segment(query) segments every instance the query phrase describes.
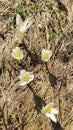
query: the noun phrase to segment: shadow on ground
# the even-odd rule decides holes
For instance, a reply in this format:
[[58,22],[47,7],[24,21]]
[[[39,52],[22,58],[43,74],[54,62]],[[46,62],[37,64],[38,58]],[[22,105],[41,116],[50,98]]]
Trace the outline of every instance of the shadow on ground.
[[35,110],[36,108],[37,112],[40,112],[42,108],[42,105],[46,105],[44,100],[40,97],[37,95],[36,94],[33,89],[29,84],[28,86],[29,88],[33,94],[33,99],[35,103]]
[[28,56],[29,56],[31,60],[31,64],[30,62],[31,66],[33,63],[34,67],[35,65],[40,63],[40,59],[35,51],[34,53],[29,50],[27,46],[24,42],[23,40],[23,46],[27,53],[26,59]]
[[58,4],[60,10],[65,11],[66,11],[67,14],[67,9],[65,5],[60,1],[62,0],[57,0]]
[[53,129],[51,130],[64,130],[61,126],[59,122],[55,123],[51,121],[52,125],[52,127]]
[[55,88],[55,87],[57,84],[57,77],[50,72],[48,68],[47,63],[44,65],[46,65],[46,69],[49,76],[49,79],[51,86]]

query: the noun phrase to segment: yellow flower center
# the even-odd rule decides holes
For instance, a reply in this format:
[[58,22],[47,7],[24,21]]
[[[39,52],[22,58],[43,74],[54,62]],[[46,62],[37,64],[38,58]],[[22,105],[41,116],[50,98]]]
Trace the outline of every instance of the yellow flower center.
[[28,82],[29,81],[29,77],[27,76],[26,75],[23,79],[23,81]]
[[19,52],[17,52],[16,55],[16,57],[20,58],[21,57],[21,53]]
[[52,110],[50,109],[52,108],[48,108],[47,107],[46,112],[50,114]]
[[44,54],[43,58],[45,59],[49,59],[47,58],[49,57],[47,53],[45,54]]

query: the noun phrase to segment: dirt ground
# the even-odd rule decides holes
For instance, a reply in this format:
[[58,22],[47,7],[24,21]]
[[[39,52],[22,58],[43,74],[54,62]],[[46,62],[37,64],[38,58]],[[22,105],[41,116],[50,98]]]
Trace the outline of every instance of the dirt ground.
[[[15,0],[17,1],[11,0],[0,0],[0,130],[73,130],[73,27],[72,14],[71,16],[72,11],[70,10],[72,5],[71,1],[67,5],[64,1],[54,0]],[[31,16],[33,17],[34,21],[33,25],[29,29],[24,35],[24,39],[23,42],[18,35],[16,29],[16,16],[19,12],[23,20]],[[50,119],[44,116],[40,111],[43,105],[51,102],[54,102],[55,106],[59,111],[57,118],[58,122],[56,124],[50,121]],[[35,79],[30,84],[23,87],[20,86],[18,77],[21,69],[24,69],[31,72],[35,75]],[[17,46],[18,46],[22,49],[24,53],[24,57],[21,63],[17,62],[11,55],[12,49]],[[47,49],[49,45],[52,51],[53,51],[53,55],[49,62],[48,61],[46,65],[41,59],[41,52],[43,48]],[[69,6],[70,3],[70,8]]]

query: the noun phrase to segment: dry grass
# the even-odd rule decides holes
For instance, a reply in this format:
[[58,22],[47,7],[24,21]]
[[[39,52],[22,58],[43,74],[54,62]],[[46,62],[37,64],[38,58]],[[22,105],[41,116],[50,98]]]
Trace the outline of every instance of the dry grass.
[[[10,1],[4,0],[0,0],[0,56],[0,130],[46,130],[73,130],[73,92],[72,94],[73,86],[73,64],[72,60],[73,52],[73,22],[69,23],[67,15],[67,11],[66,8],[58,5],[58,1],[54,0],[38,0],[19,0],[21,1],[15,0],[17,1],[11,0]],[[20,13],[23,19],[25,19],[29,16],[33,16],[34,22],[34,23],[30,29],[24,34],[24,41],[22,42],[16,31],[16,25],[15,20],[17,12],[18,13]],[[54,102],[56,107],[59,109],[59,114],[57,118],[59,123],[55,124],[53,123],[43,115],[40,112],[41,109],[43,104],[47,104],[50,102]],[[35,80],[29,85],[23,87],[19,86],[18,76],[20,72],[21,69],[25,69],[29,71],[32,71],[35,75]],[[53,55],[51,59],[47,65],[43,62],[41,60],[41,56],[40,58],[42,48],[47,48],[50,47],[53,52]],[[16,46],[18,46],[23,50],[24,54],[24,58],[22,62],[18,63],[11,55],[12,49]],[[42,26],[41,28],[37,25],[41,24]]]

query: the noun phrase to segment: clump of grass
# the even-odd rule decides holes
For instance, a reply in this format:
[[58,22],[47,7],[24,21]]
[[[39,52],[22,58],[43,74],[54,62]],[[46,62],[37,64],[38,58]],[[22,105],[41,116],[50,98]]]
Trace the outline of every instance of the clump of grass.
[[6,125],[7,124],[11,124],[11,119],[9,118],[5,118]]
[[20,15],[23,19],[25,18],[23,9],[19,6],[18,6],[17,11],[18,15],[19,13]]
[[63,62],[68,62],[69,60],[69,55],[67,53],[63,53],[62,55],[61,53],[61,58]]
[[36,4],[29,6],[28,9],[31,13],[36,14],[37,14],[38,10],[38,4]]
[[48,8],[48,9],[52,10],[53,8],[53,4],[51,3],[46,3],[46,5]]
[[9,68],[7,66],[3,66],[3,71],[9,71]]
[[11,113],[11,116],[13,120],[17,120],[17,116],[14,112],[12,115]]

